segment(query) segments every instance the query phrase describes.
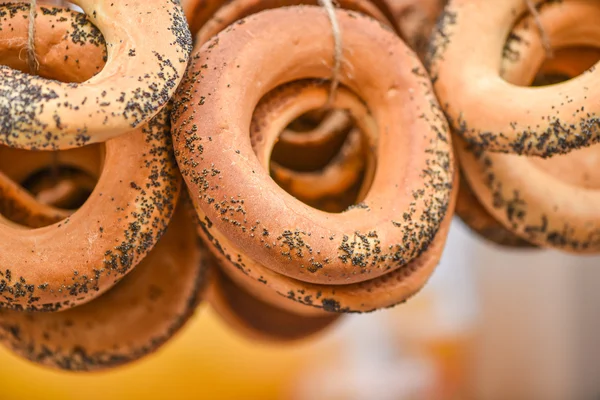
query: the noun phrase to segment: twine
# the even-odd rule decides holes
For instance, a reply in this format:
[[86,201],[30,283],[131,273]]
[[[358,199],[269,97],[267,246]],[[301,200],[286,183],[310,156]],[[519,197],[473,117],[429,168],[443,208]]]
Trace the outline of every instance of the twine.
[[334,41],[334,64],[332,70],[331,84],[328,102],[328,106],[331,105],[335,97],[336,92],[340,82],[340,72],[343,52],[341,31],[335,10],[334,4],[332,0],[319,0],[319,4],[324,8],[329,18],[331,24]]
[[548,58],[553,58],[553,51],[552,47],[551,42],[547,34],[542,25],[540,15],[533,0],[525,0],[528,8],[533,18],[541,36],[542,43],[545,50]]

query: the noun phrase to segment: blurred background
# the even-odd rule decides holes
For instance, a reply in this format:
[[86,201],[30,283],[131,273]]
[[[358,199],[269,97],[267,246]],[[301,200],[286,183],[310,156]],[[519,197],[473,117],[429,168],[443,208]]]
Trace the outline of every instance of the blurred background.
[[426,289],[405,304],[389,310],[347,317],[318,337],[288,345],[274,345],[248,341],[225,326],[208,307],[201,307],[192,322],[157,353],[132,365],[109,372],[79,375],[43,369],[0,349],[0,399],[166,399],[281,399],[304,400],[324,399],[467,400],[523,399],[532,400],[598,399],[600,395],[600,353],[596,341],[600,334],[600,320],[595,313],[600,295],[596,283],[599,279],[598,258],[567,255],[545,250],[508,250],[491,245],[475,236],[456,219],[441,263]]

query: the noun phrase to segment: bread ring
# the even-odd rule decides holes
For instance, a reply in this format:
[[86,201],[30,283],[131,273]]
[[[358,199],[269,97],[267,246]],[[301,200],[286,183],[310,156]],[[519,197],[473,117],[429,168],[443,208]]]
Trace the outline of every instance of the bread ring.
[[[318,0],[231,0],[216,11],[216,12],[200,29],[196,37],[196,43],[201,45],[235,22],[249,16],[266,10],[289,6],[308,5],[319,5]],[[393,26],[389,19],[387,19],[382,10],[369,0],[340,0],[339,4],[341,8],[359,12],[369,16],[389,26]]]
[[[57,310],[71,307],[99,296],[132,269],[146,254],[166,229],[179,193],[180,179],[171,149],[167,109],[163,109],[150,123],[106,143],[105,163],[94,191],[85,204],[70,217],[54,225],[32,230],[17,227],[0,217],[0,242],[6,251],[0,251],[0,306],[19,309],[38,310]],[[64,33],[69,23],[76,23],[76,13],[58,9],[47,14],[53,18],[66,19],[60,27]],[[101,51],[91,42],[85,42],[79,50],[92,58],[94,51]],[[57,55],[44,60],[55,65],[63,62],[63,57]],[[81,72],[82,76],[92,73],[94,66],[89,64],[89,69]],[[22,13],[22,8],[16,7],[16,13]],[[64,40],[74,40],[72,35]]]
[[[315,283],[347,284],[380,276],[405,265],[425,251],[435,236],[448,210],[454,167],[447,125],[432,93],[428,77],[415,55],[392,33],[370,18],[348,11],[336,11],[344,33],[344,67],[341,72],[341,82],[363,98],[378,125],[377,159],[378,167],[370,190],[363,203],[342,214],[329,214],[311,208],[285,193],[262,168],[251,147],[249,129],[253,111],[262,96],[279,85],[301,79],[330,77],[331,69],[327,62],[333,53],[333,40],[323,40],[330,32],[330,22],[322,9],[309,5],[265,11],[247,18],[206,43],[196,54],[175,99],[173,135],[178,162],[201,219],[234,241],[241,251],[268,268],[288,276]],[[291,39],[295,43],[294,52],[285,52]],[[327,93],[322,94],[320,108],[326,103]],[[405,158],[397,155],[400,150],[407,152]]]
[[[46,46],[68,46],[74,42],[80,52],[82,45],[104,46],[105,38],[108,52],[105,66],[94,76],[81,83],[65,83],[26,74],[6,66],[0,66],[0,144],[18,148],[51,150],[72,148],[113,138],[141,126],[154,116],[165,106],[183,76],[191,49],[191,36],[178,1],[133,0],[126,2],[99,2],[95,0],[73,0],[88,16],[64,9],[60,11],[63,22],[58,29],[55,24],[60,23],[60,17],[45,15],[52,10],[40,6],[36,23],[36,41],[46,42],[35,47],[45,52]],[[4,16],[0,21],[0,42],[4,47],[10,41],[25,43],[27,32],[29,6],[25,4],[1,5],[0,11]],[[53,32],[65,31],[70,28],[83,37],[53,36]],[[53,47],[47,51],[50,57],[56,57]],[[87,18],[99,28],[95,30]],[[66,23],[74,20],[73,28]]]
[[[600,185],[598,173],[598,145],[575,151],[571,154],[558,156],[545,160],[533,157],[523,157],[478,151],[474,154],[466,150],[467,145],[457,148],[466,177],[475,193],[487,210],[506,227],[521,237],[543,247],[552,247],[567,251],[582,253],[598,252],[600,248],[600,215],[596,207],[600,199],[597,189]],[[535,64],[528,59],[529,52],[525,52],[520,56],[525,57],[523,63],[516,63],[506,67],[507,75],[518,84],[517,78],[533,80],[529,71],[530,66]],[[565,3],[568,7],[563,19],[576,18],[583,26],[600,16],[600,7],[596,6],[594,11],[586,8],[586,14],[572,13],[581,4],[574,1]],[[569,58],[561,58],[565,73],[571,73],[575,67],[580,72],[590,67],[590,57],[575,56],[571,53]],[[533,48],[531,54],[538,54],[539,49]],[[595,61],[600,53],[596,50]]]
[[[600,77],[600,70],[594,70],[561,84],[536,88],[516,86],[502,79],[498,70],[509,35],[518,17],[526,11],[526,2],[522,0],[508,0],[500,3],[483,0],[451,0],[440,21],[432,41],[429,57],[429,66],[438,96],[454,129],[469,143],[488,151],[545,156],[566,152],[598,142],[600,137],[599,116],[595,109]],[[579,45],[598,45],[600,41],[600,30],[594,20],[584,24],[572,15],[583,15],[587,12],[596,13],[596,2],[569,0],[564,2],[551,2],[540,10],[540,18],[546,33],[553,38],[552,45],[562,47],[565,40],[577,39]],[[521,26],[529,28],[531,38],[535,35],[534,23],[530,15]],[[543,48],[535,51],[543,56]],[[538,5],[542,0],[533,0]]]
[[32,309],[55,310],[71,307],[96,297],[113,285],[133,268],[152,247],[166,228],[179,192],[180,183],[170,149],[169,130],[166,111],[161,111],[149,125],[106,143],[106,162],[96,188],[84,205],[71,216],[57,224],[34,230],[18,229],[0,222],[0,242],[11,252],[0,252],[0,305],[4,307]]
[[213,279],[206,296],[207,300],[223,320],[236,331],[253,340],[273,342],[289,342],[308,338],[320,333],[329,328],[339,319],[340,315],[332,314],[309,316],[295,314],[262,301],[246,291],[243,287],[239,286],[217,268],[215,268]]
[[0,309],[0,342],[19,355],[32,361],[50,367],[68,370],[85,371],[105,369],[129,363],[154,352],[169,340],[186,322],[193,313],[201,298],[207,264],[202,260],[192,221],[188,216],[184,205],[180,204],[168,230],[155,247],[130,274],[109,291],[91,302],[59,313],[32,313]]
[[255,297],[269,304],[273,304],[292,313],[307,316],[316,316],[331,312],[342,313],[353,313],[370,312],[378,309],[390,307],[402,303],[419,291],[426,283],[438,264],[445,245],[455,203],[456,191],[454,191],[449,210],[435,239],[422,255],[403,267],[380,277],[349,285],[323,285],[309,283],[287,277],[262,266],[251,258],[246,256],[221,233],[210,229],[207,221],[200,221],[200,234],[218,260],[223,271],[240,287],[244,288]]

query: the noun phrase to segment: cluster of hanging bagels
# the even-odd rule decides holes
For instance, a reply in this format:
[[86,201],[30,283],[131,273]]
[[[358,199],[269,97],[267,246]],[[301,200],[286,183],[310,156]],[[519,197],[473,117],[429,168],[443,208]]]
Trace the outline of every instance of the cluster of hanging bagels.
[[400,304],[420,291],[440,261],[454,212],[474,231],[497,244],[514,247],[551,247],[573,252],[600,251],[600,217],[596,219],[597,158],[594,153],[600,130],[595,107],[595,63],[600,57],[600,32],[592,21],[600,14],[600,3],[589,0],[540,1],[430,0],[339,0],[336,9],[323,0],[217,0],[41,1],[0,3],[0,343],[35,363],[68,370],[98,370],[128,363],[156,350],[182,328],[204,300],[235,330],[253,339],[289,343],[324,331],[345,314],[368,312]]

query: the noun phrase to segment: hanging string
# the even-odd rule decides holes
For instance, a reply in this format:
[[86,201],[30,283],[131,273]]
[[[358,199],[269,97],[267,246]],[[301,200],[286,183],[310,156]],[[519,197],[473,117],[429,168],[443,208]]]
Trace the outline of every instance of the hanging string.
[[543,46],[547,54],[547,58],[553,58],[553,51],[550,40],[542,24],[540,15],[535,4],[533,0],[525,0],[525,1],[530,12],[540,33]]
[[27,52],[29,69],[31,74],[37,74],[39,69],[39,63],[36,56],[35,47],[35,20],[37,12],[37,0],[30,0],[29,24],[28,31]]
[[325,9],[329,18],[331,24],[334,41],[334,63],[332,71],[331,84],[328,102],[329,107],[334,101],[336,92],[340,82],[340,74],[343,52],[341,31],[335,10],[334,4],[332,0],[319,0],[319,4]]

